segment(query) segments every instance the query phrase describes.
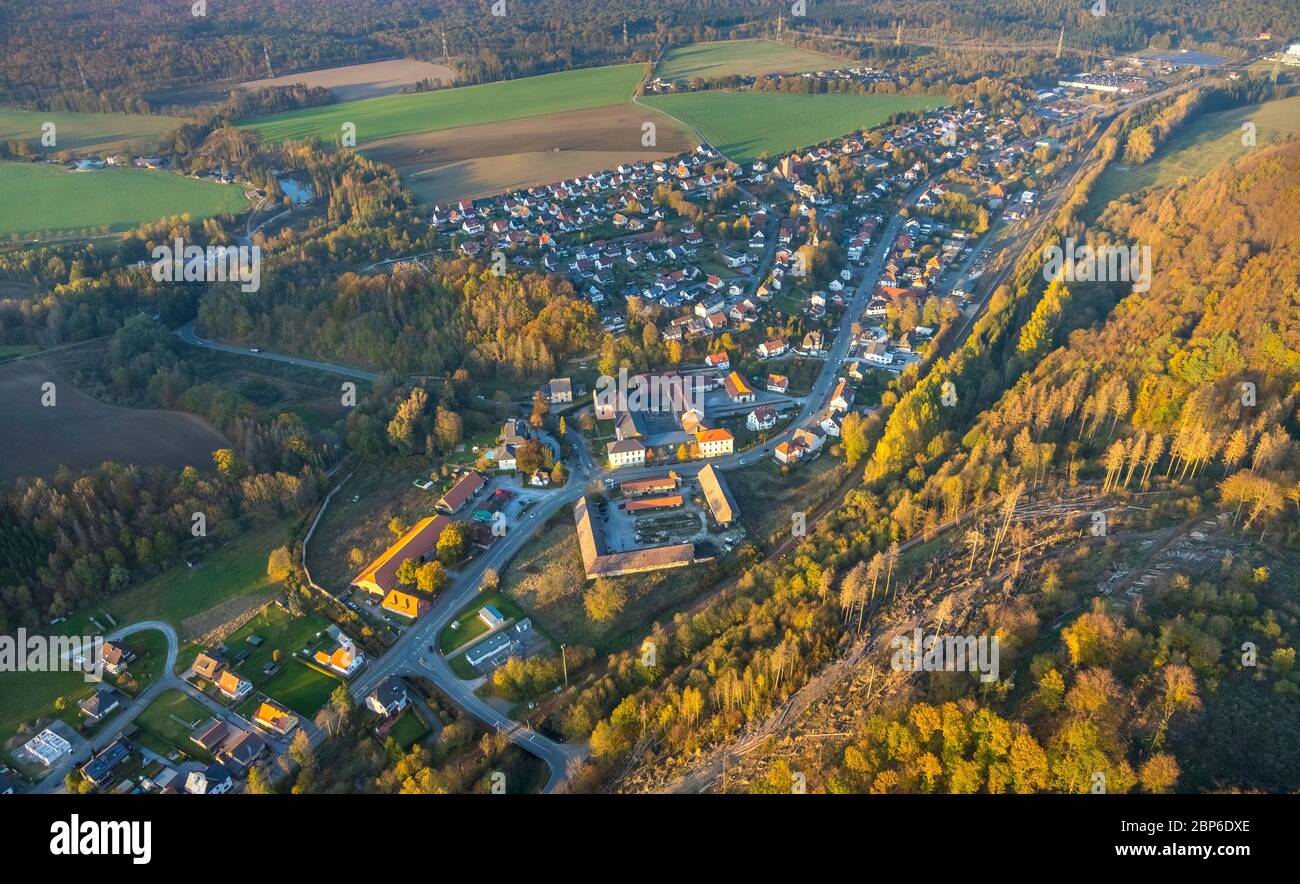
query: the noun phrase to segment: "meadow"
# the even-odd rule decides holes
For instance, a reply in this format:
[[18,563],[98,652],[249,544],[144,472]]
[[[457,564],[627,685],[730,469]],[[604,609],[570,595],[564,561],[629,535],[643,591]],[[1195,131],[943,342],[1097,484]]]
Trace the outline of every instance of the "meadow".
[[315,137],[338,143],[344,122],[355,124],[358,148],[364,148],[368,143],[404,135],[465,127],[627,102],[644,73],[644,65],[629,64],[570,71],[431,92],[393,95],[346,103],[298,110],[239,122],[244,126],[257,129],[268,142]]
[[655,69],[655,74],[666,81],[689,80],[694,77],[709,79],[735,75],[759,75],[767,73],[791,73],[834,69],[846,66],[847,62],[833,56],[783,45],[769,40],[753,39],[698,43],[670,50]]
[[1112,200],[1148,187],[1169,187],[1182,178],[1200,178],[1219,165],[1237,159],[1250,148],[1243,144],[1243,123],[1254,123],[1256,146],[1262,146],[1282,140],[1300,131],[1300,96],[1196,116],[1170,136],[1150,161],[1140,166],[1129,165],[1119,161],[1112,163],[1100,177],[1091,195],[1086,212],[1087,217],[1096,218]]
[[[175,117],[132,114],[62,113],[0,109],[0,141],[26,141],[36,153],[70,151],[75,153],[102,152],[137,146],[147,152],[155,148],[160,136],[184,124],[186,120]],[[48,148],[41,146],[42,124],[52,122],[55,126],[56,144]]]
[[855,131],[872,128],[888,120],[891,115],[907,111],[922,111],[943,105],[945,101],[941,97],[920,95],[832,94],[809,95],[759,92],[715,91],[649,96],[641,101],[670,115],[696,130],[711,144],[733,161],[746,162],[814,144]]
[[135,169],[107,168],[91,172],[73,172],[60,165],[24,163],[0,163],[0,202],[8,210],[0,214],[0,236],[28,237],[37,234],[124,231],[144,222],[182,214],[203,218],[225,213],[236,214],[248,209],[248,201],[241,187],[209,181],[201,181],[166,172]]

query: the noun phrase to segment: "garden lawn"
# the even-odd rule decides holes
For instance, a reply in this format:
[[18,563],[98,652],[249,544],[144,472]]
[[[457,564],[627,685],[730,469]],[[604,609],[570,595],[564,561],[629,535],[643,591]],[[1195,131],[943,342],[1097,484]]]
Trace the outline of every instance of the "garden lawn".
[[295,659],[288,662],[275,677],[261,687],[261,691],[280,704],[309,719],[314,718],[316,713],[329,702],[330,695],[343,681]]
[[196,727],[213,716],[196,701],[177,690],[167,690],[161,694],[136,718],[135,725],[152,735],[157,741],[149,747],[166,757],[167,753],[159,750],[158,741],[198,760],[207,761],[212,758],[188,738]]
[[439,649],[445,655],[465,646],[488,631],[488,627],[477,615],[479,610],[488,605],[492,605],[507,619],[521,620],[528,616],[514,600],[498,591],[482,593],[460,611],[452,621],[460,625],[454,630],[449,623],[439,637]]

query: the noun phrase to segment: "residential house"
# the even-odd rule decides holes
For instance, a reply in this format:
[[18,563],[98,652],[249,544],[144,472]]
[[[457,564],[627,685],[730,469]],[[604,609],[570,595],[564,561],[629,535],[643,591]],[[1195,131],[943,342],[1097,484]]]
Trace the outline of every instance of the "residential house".
[[338,647],[328,654],[322,650],[318,650],[314,656],[314,661],[319,665],[345,677],[351,677],[363,666],[365,661],[364,654],[357,650],[352,641],[345,636],[340,642]]
[[238,701],[244,698],[252,689],[252,683],[240,677],[230,670],[224,670],[216,680],[216,685],[218,689],[224,696],[233,701]]
[[573,402],[573,390],[572,383],[570,378],[560,378],[549,380],[546,392],[547,397],[551,404],[556,404],[569,403]]
[[830,403],[831,410],[847,411],[852,407],[856,394],[856,389],[845,380],[841,378],[834,391]]
[[102,786],[111,781],[115,770],[131,754],[131,746],[125,737],[119,736],[105,748],[94,755],[81,769],[82,776],[96,786]]
[[760,358],[771,358],[783,355],[788,351],[788,344],[782,337],[761,343],[757,349],[757,353]]
[[705,360],[707,367],[721,371],[730,371],[730,366],[729,355],[724,351],[720,351],[708,355]]
[[102,644],[101,655],[105,670],[113,675],[119,675],[126,671],[130,663],[136,659],[136,655],[122,645],[106,641]]
[[92,695],[82,700],[78,705],[81,713],[90,723],[97,723],[119,708],[121,700],[120,694],[110,686],[100,684]]
[[791,441],[802,445],[808,454],[816,454],[825,445],[826,434],[815,424],[808,427],[799,428],[793,433]]
[[192,668],[195,676],[211,681],[215,681],[219,676],[224,667],[222,663],[205,653],[200,653],[196,658]]
[[409,704],[409,696],[405,685],[398,677],[389,676],[365,697],[365,706],[377,714],[386,717],[391,716],[404,710]]
[[861,353],[863,359],[874,364],[889,365],[893,363],[893,357],[889,350],[888,345],[883,340],[872,340],[863,345]]
[[806,356],[822,356],[826,355],[826,351],[824,343],[824,333],[819,329],[813,329],[806,333],[802,341],[801,348],[801,352]]
[[262,702],[254,716],[253,723],[282,736],[286,736],[298,726],[298,719],[290,712],[270,702]]
[[262,736],[252,731],[237,730],[223,745],[218,757],[219,762],[236,776],[243,776],[268,750],[268,744]]
[[442,512],[449,515],[456,513],[482,489],[487,485],[486,481],[482,475],[475,471],[470,471],[456,482],[438,501],[437,508]]
[[774,459],[779,463],[784,465],[795,462],[803,456],[805,449],[803,445],[793,440],[791,442],[780,442],[774,450]]
[[734,437],[728,430],[719,428],[699,431],[695,436],[701,457],[708,458],[731,455],[734,451]]
[[201,725],[190,734],[190,740],[206,752],[214,754],[216,750],[226,739],[230,732],[227,722],[221,719],[212,718]]
[[770,430],[777,424],[777,411],[770,405],[761,405],[748,414],[746,422],[747,428],[753,432],[760,432]]
[[728,247],[725,247],[719,250],[719,254],[728,268],[737,268],[749,263],[750,258],[749,254],[737,251]]
[[789,381],[787,376],[776,374],[769,374],[766,383],[766,388],[768,391],[784,395],[788,389]]
[[633,466],[644,466],[646,456],[646,446],[637,438],[628,438],[607,444],[607,455],[609,466],[614,469]]
[[185,791],[190,794],[223,794],[234,790],[234,780],[229,770],[219,762],[213,762],[204,771],[193,770],[186,776]]

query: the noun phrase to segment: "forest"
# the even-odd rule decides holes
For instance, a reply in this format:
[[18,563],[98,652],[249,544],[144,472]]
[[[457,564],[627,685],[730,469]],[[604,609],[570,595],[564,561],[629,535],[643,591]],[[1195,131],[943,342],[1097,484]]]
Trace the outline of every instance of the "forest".
[[[815,690],[839,666],[856,675],[852,690],[881,700],[850,722],[849,740],[832,753],[777,744],[744,788],[789,791],[792,771],[809,772],[809,788],[837,791],[1090,791],[1100,771],[1108,791],[1295,787],[1294,774],[1258,759],[1224,730],[1231,715],[1243,714],[1280,747],[1295,713],[1293,696],[1296,606],[1281,589],[1296,577],[1293,551],[1298,539],[1296,384],[1300,379],[1299,228],[1290,211],[1300,179],[1300,142],[1252,152],[1206,179],[1112,208],[1094,235],[1150,243],[1157,258],[1154,286],[1146,293],[1078,291],[1021,280],[1033,309],[1013,324],[1003,305],[1004,331],[979,330],[951,367],[1003,338],[1016,350],[1045,348],[1033,360],[1021,355],[966,396],[991,403],[962,420],[961,409],[940,419],[941,402],[918,386],[895,403],[859,487],[784,561],[757,564],[699,612],[654,627],[646,638],[658,652],[651,668],[633,650],[620,655],[550,725],[572,738],[591,730],[594,759],[582,787],[634,790],[672,786],[687,759],[712,759],[740,736],[763,745],[767,725],[806,685]],[[1091,547],[1078,521],[1104,501],[1159,492],[1124,521],[1131,531],[1160,531],[1215,514],[1233,549],[1221,562],[1160,577],[1141,610],[1110,602],[1089,588],[1125,550],[1104,535]],[[997,634],[1004,640],[1003,673],[1017,673],[990,686],[949,681],[914,696],[887,669],[864,661],[872,643],[918,617],[956,632]],[[946,518],[969,520],[953,541],[932,539]],[[1244,674],[1231,650],[1245,641],[1260,650]],[[1217,732],[1218,778],[1198,735]],[[1061,303],[1082,303],[1081,328],[1062,320]],[[1054,621],[1065,624],[1055,642],[1041,631]],[[1047,331],[1024,332],[1034,313]]]
[[[433,8],[419,0],[315,0],[307,5],[289,0],[210,3],[205,16],[192,15],[189,6],[153,0],[53,0],[38,7],[10,4],[0,11],[0,102],[30,109],[144,113],[184,109],[183,91],[265,77],[268,66],[278,74],[402,56],[451,63],[463,83],[476,83],[612,62],[654,60],[666,47],[728,37],[773,36],[777,11],[734,0],[662,0],[571,3],[566,0],[516,0],[485,29],[488,7],[473,0],[449,0]],[[999,4],[994,15],[982,0],[885,0],[871,5],[827,0],[811,5],[806,24],[786,20],[786,40],[864,57],[876,50],[847,41],[830,43],[797,31],[890,34],[901,21],[911,39],[949,46],[965,41],[993,40],[1049,48],[1063,23],[1071,29],[1070,44],[1129,52],[1146,46],[1240,51],[1240,37],[1268,30],[1280,35],[1300,33],[1300,11],[1283,0],[1180,0],[1174,3],[1134,0],[1101,17],[1089,15],[1086,5],[1062,0],[1015,0]],[[909,54],[884,46],[884,57]]]

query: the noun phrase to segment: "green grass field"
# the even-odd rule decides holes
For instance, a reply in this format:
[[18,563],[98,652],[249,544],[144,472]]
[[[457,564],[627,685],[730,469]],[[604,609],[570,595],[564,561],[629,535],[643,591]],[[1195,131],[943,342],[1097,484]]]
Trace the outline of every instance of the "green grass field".
[[135,722],[138,727],[155,738],[149,748],[166,756],[162,748],[170,747],[181,751],[193,758],[203,761],[209,761],[211,756],[188,739],[193,729],[212,717],[199,703],[177,690],[167,690],[158,696],[138,717]]
[[944,99],[935,96],[834,94],[806,95],[778,93],[709,91],[704,92],[651,96],[642,99],[645,103],[678,119],[697,130],[715,147],[732,160],[744,162],[814,144],[855,131],[875,127],[897,112],[920,111],[944,105]]
[[228,600],[239,596],[269,594],[273,587],[266,575],[266,562],[271,549],[291,540],[288,521],[245,533],[198,562],[198,567],[191,569],[182,564],[131,588],[100,605],[71,616],[62,628],[68,634],[79,633],[92,626],[89,622],[93,616],[106,628],[113,628],[102,615],[105,610],[122,626],[148,619],[162,619],[180,629],[185,620]]
[[1152,160],[1141,166],[1131,166],[1118,161],[1110,165],[1094,187],[1086,212],[1088,218],[1096,218],[1112,200],[1147,187],[1168,187],[1184,177],[1200,178],[1216,166],[1235,160],[1251,149],[1242,143],[1244,122],[1254,123],[1256,147],[1274,143],[1300,131],[1300,96],[1198,116],[1174,133],[1157,151]]
[[427,736],[430,730],[416,710],[412,707],[404,711],[389,735],[404,749],[409,749],[413,744]]
[[291,710],[310,719],[328,702],[331,694],[343,681],[325,674],[297,660],[290,660],[278,675],[260,689],[277,702]]
[[630,64],[570,71],[431,92],[394,95],[341,104],[297,110],[241,122],[240,125],[257,129],[268,142],[316,136],[327,142],[338,142],[345,121],[356,125],[357,146],[391,137],[536,116],[553,113],[627,103],[644,72],[644,65]]
[[[184,124],[186,120],[174,117],[129,114],[62,113],[0,109],[0,141],[27,141],[38,154],[66,151],[78,153],[138,147],[147,152],[155,148],[160,136]],[[54,124],[55,145],[47,148],[41,145],[42,127],[47,121]]]
[[[92,635],[102,633],[91,621],[96,620],[105,631],[147,619],[163,619],[180,629],[185,620],[237,596],[269,593],[272,587],[265,575],[265,562],[270,550],[288,539],[288,522],[248,533],[209,556],[196,570],[181,565],[135,586],[105,603],[76,613],[57,629],[61,635]],[[77,673],[13,673],[0,673],[0,741],[8,740],[22,723],[52,715],[74,724],[81,721],[75,702],[93,693],[95,686]],[[158,677],[165,658],[165,642],[158,632],[131,635],[124,643],[142,657],[130,670],[145,685]],[[329,624],[321,617],[303,626],[303,632],[311,636]],[[182,647],[178,659],[182,667],[193,661],[197,647]],[[261,656],[252,655],[258,662],[270,658],[272,648],[267,646]],[[53,707],[57,698],[64,697],[66,708],[58,712]],[[298,642],[301,636],[296,632],[285,643]]]
[[657,67],[654,73],[665,80],[689,80],[694,77],[709,79],[733,75],[759,75],[767,73],[792,73],[840,68],[850,63],[832,56],[791,47],[768,40],[752,39],[699,43],[670,50]]
[[484,621],[478,617],[478,611],[487,605],[492,605],[505,617],[520,620],[528,616],[514,600],[498,591],[494,591],[481,594],[459,611],[453,621],[459,624],[457,629],[452,629],[450,625],[439,636],[439,648],[444,655],[463,647],[487,632],[488,628]]
[[123,231],[143,222],[184,214],[200,219],[223,213],[240,213],[248,208],[242,187],[209,181],[201,181],[166,172],[107,168],[92,172],[73,172],[61,166],[25,163],[0,163],[0,202],[7,210],[0,214],[0,236]]

